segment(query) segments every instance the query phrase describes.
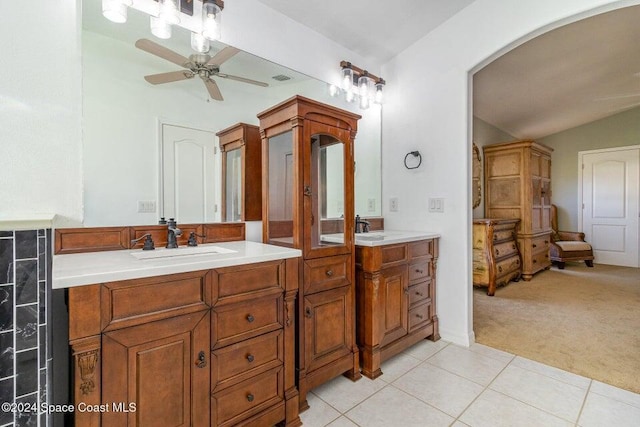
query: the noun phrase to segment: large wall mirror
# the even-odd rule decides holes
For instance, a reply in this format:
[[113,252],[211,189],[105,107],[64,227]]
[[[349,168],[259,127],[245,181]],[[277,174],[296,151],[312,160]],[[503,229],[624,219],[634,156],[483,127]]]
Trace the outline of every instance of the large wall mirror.
[[[364,111],[340,98],[330,97],[325,83],[242,51],[238,52],[220,66],[220,73],[242,77],[238,79],[213,77],[224,101],[212,100],[210,89],[197,77],[153,85],[144,80],[144,76],[188,70],[136,46],[137,40],[146,39],[187,57],[196,53],[190,46],[190,32],[174,25],[172,38],[165,40],[156,39],[149,31],[149,16],[130,8],[127,23],[115,25],[101,15],[101,2],[93,0],[83,0],[82,62],[83,69],[83,153],[85,226],[100,226],[155,224],[160,216],[175,217],[179,223],[196,222],[215,222],[221,220],[221,156],[216,133],[240,122],[259,126],[256,114],[294,95],[300,95],[361,114],[355,145],[356,172],[355,177],[355,195],[356,213],[362,216],[379,216],[381,212],[380,108],[376,105]],[[326,216],[339,216],[341,200],[330,200],[333,192],[327,191]],[[211,56],[223,51],[225,45],[212,42]],[[267,83],[266,87],[241,80]]]

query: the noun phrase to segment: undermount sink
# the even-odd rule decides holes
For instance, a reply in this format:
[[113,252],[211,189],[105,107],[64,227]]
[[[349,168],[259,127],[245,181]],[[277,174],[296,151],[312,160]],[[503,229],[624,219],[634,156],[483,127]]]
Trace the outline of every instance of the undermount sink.
[[172,249],[162,248],[152,250],[131,252],[131,255],[137,259],[142,260],[165,258],[169,258],[189,256],[198,256],[218,254],[228,254],[238,252],[233,250],[216,246],[197,246],[193,247],[187,246],[175,248]]

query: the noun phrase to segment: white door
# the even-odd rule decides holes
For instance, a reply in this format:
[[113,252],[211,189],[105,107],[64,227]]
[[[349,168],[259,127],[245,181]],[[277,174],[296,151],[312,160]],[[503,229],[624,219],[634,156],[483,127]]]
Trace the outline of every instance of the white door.
[[216,138],[215,133],[207,131],[172,125],[162,124],[161,129],[161,185],[162,215],[166,218],[175,218],[179,223],[198,223],[220,221],[220,216],[216,208],[216,203],[219,196],[218,188],[220,179],[218,175],[216,153]]
[[582,226],[587,241],[593,246],[595,263],[635,267],[639,267],[639,198],[640,176],[639,172],[640,156],[640,148],[623,148],[582,153]]

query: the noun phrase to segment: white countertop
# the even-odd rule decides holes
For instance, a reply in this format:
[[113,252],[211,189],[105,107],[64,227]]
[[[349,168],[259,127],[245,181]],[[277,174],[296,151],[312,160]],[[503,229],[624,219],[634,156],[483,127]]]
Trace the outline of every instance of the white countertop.
[[[383,230],[379,231],[374,231],[367,233],[355,233],[355,246],[378,246],[408,242],[442,237],[438,234],[432,232],[418,231],[390,230]],[[331,234],[329,235],[323,235],[322,240],[335,243],[341,243],[343,238],[342,234]]]
[[[154,259],[137,259],[131,253],[142,253],[142,249],[130,250],[124,250],[58,255],[53,256],[52,288],[65,288],[84,285],[178,273],[239,265],[297,257],[301,256],[301,250],[247,241],[230,242],[199,245],[197,248],[218,247],[235,252],[223,253],[174,256]],[[189,247],[181,247],[177,249],[158,248],[151,252],[158,255],[179,253],[180,249]]]

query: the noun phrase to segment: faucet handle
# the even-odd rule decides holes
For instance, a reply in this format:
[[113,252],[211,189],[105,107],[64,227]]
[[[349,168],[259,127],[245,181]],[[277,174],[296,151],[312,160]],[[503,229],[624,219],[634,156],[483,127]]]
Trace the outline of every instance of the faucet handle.
[[197,234],[194,232],[190,232],[187,244],[189,246],[197,246],[198,244],[196,237],[204,238],[207,236]]
[[145,237],[145,239],[142,250],[153,250],[155,249],[155,245],[152,239],[152,238],[151,234],[144,234],[144,235],[136,239],[131,240],[131,244],[134,246],[141,240]]

